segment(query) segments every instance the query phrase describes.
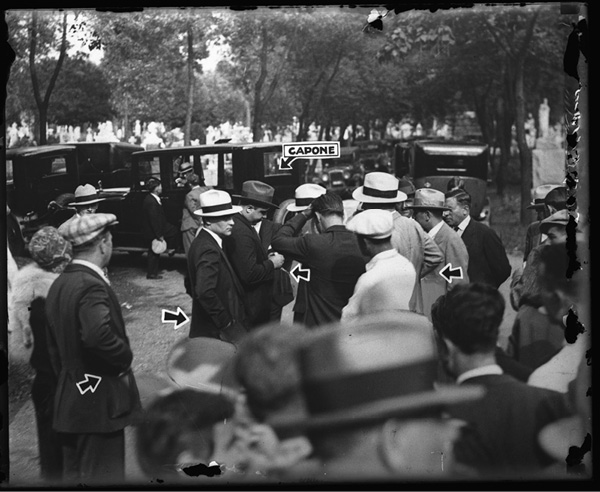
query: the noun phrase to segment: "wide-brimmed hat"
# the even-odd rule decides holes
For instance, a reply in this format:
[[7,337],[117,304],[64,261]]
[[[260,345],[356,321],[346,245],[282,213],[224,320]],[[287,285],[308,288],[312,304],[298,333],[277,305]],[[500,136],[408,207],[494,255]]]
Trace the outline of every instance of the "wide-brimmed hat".
[[479,398],[484,394],[483,388],[454,386],[434,388],[438,366],[438,357],[432,325],[424,315],[399,310],[392,313],[381,314],[365,317],[355,324],[336,324],[326,329],[309,344],[298,352],[303,394],[307,409],[307,417],[274,417],[267,422],[277,430],[331,428],[360,423],[374,422],[394,417],[409,416]]
[[106,198],[100,197],[96,189],[93,185],[89,184],[79,185],[76,189],[74,194],[75,198],[75,201],[68,204],[68,206],[80,206],[87,205],[100,202],[106,200]]
[[184,162],[179,165],[179,173],[185,173],[191,171],[193,171],[193,165],[189,162]]
[[426,209],[449,210],[451,209],[445,205],[445,194],[438,190],[430,188],[422,188],[415,191],[415,194],[411,204],[407,205],[408,208],[417,209]]
[[532,202],[526,207],[529,209],[540,208],[544,208],[544,200],[547,195],[552,189],[563,186],[560,184],[546,184],[538,186],[534,189]]
[[72,246],[78,246],[90,241],[99,235],[108,227],[118,224],[117,218],[114,214],[94,213],[75,217],[62,225],[60,231],[64,238],[71,242]]
[[288,205],[287,210],[291,212],[300,212],[308,208],[311,202],[328,191],[323,187],[317,184],[307,183],[297,187],[295,191],[295,204]]
[[231,197],[227,192],[219,190],[209,190],[200,194],[199,199],[201,209],[194,211],[194,214],[203,217],[220,217],[233,215],[242,211],[242,207],[232,205]]
[[408,198],[406,194],[399,190],[399,180],[394,176],[390,174],[381,172],[372,172],[365,175],[364,181],[364,185],[357,188],[352,194],[352,198],[360,202],[367,203],[396,203],[404,201]]
[[409,197],[414,196],[416,190],[415,186],[411,180],[405,178],[401,178],[399,181],[398,189],[404,193]]
[[63,270],[66,265],[71,261],[73,254],[71,243],[62,236],[56,228],[50,226],[46,226],[35,232],[28,245],[29,252],[33,260],[43,269],[57,273]]
[[383,239],[391,237],[393,230],[393,216],[390,211],[373,209],[363,211],[352,218],[346,225],[347,229],[359,235],[372,239]]
[[561,226],[565,227],[568,225],[570,216],[569,212],[566,210],[560,210],[551,215],[545,219],[542,220],[540,224],[539,229],[542,234],[547,234],[550,228],[556,226]]
[[189,387],[200,390],[209,391],[214,390],[239,391],[240,387],[235,376],[234,367],[234,358],[237,348],[232,344],[218,339],[203,337],[183,338],[173,346],[167,358],[167,376],[180,387]]
[[233,195],[234,198],[239,199],[240,204],[250,204],[268,208],[278,208],[277,204],[273,203],[274,189],[273,187],[260,181],[251,180],[243,183],[241,195]]

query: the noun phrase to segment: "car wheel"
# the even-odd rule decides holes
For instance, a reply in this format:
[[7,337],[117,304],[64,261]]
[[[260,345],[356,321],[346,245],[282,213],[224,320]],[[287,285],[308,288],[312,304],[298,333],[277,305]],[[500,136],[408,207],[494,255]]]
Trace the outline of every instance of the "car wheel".
[[289,211],[288,212],[287,207],[295,203],[295,199],[287,199],[282,202],[279,207],[275,212],[273,219],[274,223],[282,224],[286,222],[294,213]]

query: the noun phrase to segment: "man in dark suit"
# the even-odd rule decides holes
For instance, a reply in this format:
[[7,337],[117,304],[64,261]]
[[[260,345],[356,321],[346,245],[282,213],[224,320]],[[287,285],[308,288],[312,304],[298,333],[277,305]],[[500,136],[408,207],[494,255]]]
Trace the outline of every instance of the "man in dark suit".
[[144,198],[142,205],[142,228],[144,236],[148,244],[148,254],[147,279],[160,279],[163,277],[159,273],[159,261],[160,255],[154,252],[152,246],[152,240],[166,240],[169,247],[169,254],[172,255],[175,251],[179,234],[177,228],[173,225],[167,222],[160,197],[162,193],[162,186],[160,180],[151,177],[146,185],[150,193]]
[[469,257],[468,275],[471,282],[481,282],[489,284],[497,288],[510,276],[511,266],[504,247],[500,238],[495,231],[486,225],[472,219],[470,215],[471,197],[467,192],[461,189],[456,189],[445,194],[445,205],[450,209],[444,212],[444,219],[448,225],[455,229],[461,237],[466,246]]
[[487,390],[482,400],[455,406],[450,410],[451,416],[467,422],[471,431],[464,434],[455,447],[458,459],[465,464],[472,466],[484,473],[497,474],[506,478],[527,476],[528,472],[534,475],[553,463],[553,459],[544,453],[538,441],[538,434],[547,424],[570,415],[571,411],[563,394],[549,390],[532,387],[505,374],[496,362],[495,352],[505,304],[502,295],[491,286],[481,283],[470,283],[456,286],[434,304],[432,312],[436,321],[435,327],[446,346],[445,366],[460,386],[481,385]]
[[113,214],[91,214],[75,218],[64,231],[64,237],[72,243],[74,258],[50,288],[46,302],[46,312],[48,320],[48,342],[51,361],[58,378],[54,409],[54,428],[60,435],[63,448],[63,478],[75,485],[80,483],[113,485],[122,484],[125,477],[125,451],[124,428],[135,421],[141,408],[137,386],[131,367],[133,355],[129,343],[119,302],[102,270],[109,264],[112,251],[112,238],[109,227],[117,222]]
[[[308,280],[299,280],[307,283],[306,302],[306,311],[302,320],[296,320],[310,327],[340,320],[343,309],[352,295],[358,278],[364,273],[367,259],[361,254],[356,236],[343,225],[344,210],[342,199],[338,195],[328,192],[314,200],[308,208],[297,215],[281,227],[273,239],[272,244],[273,249],[301,263],[302,269],[309,269]],[[298,237],[306,223],[313,215],[317,217],[320,234],[309,234]]]
[[182,214],[181,229],[184,252],[186,256],[198,230],[202,225],[202,219],[193,212],[199,208],[199,198],[200,194],[212,188],[204,186],[204,182],[198,175],[193,173],[187,179],[187,184],[192,188],[186,193]]
[[244,299],[248,321],[248,327],[253,328],[269,322],[271,313],[271,304],[276,270],[280,269],[284,262],[284,258],[281,254],[273,252],[269,253],[262,241],[260,235],[260,230],[269,210],[277,207],[272,201],[274,193],[274,188],[267,184],[257,181],[245,181],[242,186],[242,194],[233,196],[239,199],[242,211],[233,217],[234,223],[231,234],[224,241],[224,249],[244,289]]
[[188,270],[193,300],[189,338],[202,337],[216,338],[236,344],[246,333],[246,317],[243,302],[244,291],[234,271],[223,250],[223,239],[231,235],[233,224],[233,216],[241,211],[241,207],[232,206],[230,194],[220,190],[210,190],[200,195],[200,208],[195,213],[203,218],[204,225],[192,243],[188,255]]

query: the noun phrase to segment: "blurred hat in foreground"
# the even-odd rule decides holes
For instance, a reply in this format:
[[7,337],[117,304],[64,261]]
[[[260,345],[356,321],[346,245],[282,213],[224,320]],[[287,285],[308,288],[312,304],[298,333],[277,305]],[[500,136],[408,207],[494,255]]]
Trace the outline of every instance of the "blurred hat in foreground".
[[407,311],[397,311],[363,318],[358,324],[336,324],[325,330],[306,347],[299,351],[299,359],[303,392],[308,412],[308,417],[273,418],[267,422],[276,429],[303,428],[307,429],[330,428],[353,424],[385,420],[392,417],[413,416],[417,418],[424,412],[479,398],[484,394],[480,387],[450,387],[434,388],[437,374],[438,357],[432,325],[425,316]]
[[216,339],[203,337],[185,338],[177,342],[172,348],[167,358],[167,374],[172,381],[181,387],[188,387],[200,390],[211,391],[221,391],[226,390],[239,391],[240,387],[235,377],[233,361],[236,349],[233,344]]

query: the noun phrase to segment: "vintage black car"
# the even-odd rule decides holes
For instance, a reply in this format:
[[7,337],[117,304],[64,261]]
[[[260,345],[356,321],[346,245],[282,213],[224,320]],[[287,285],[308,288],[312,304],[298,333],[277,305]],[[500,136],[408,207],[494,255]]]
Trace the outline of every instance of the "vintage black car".
[[184,204],[186,189],[177,183],[179,165],[184,162],[192,163],[195,173],[204,179],[205,185],[226,191],[233,195],[241,193],[242,183],[248,180],[258,180],[269,184],[275,188],[274,201],[279,204],[293,198],[296,187],[305,182],[306,174],[306,160],[301,159],[295,160],[290,170],[279,170],[279,164],[282,154],[282,145],[278,143],[225,143],[221,144],[181,147],[175,147],[137,152],[132,155],[131,182],[129,187],[103,188],[103,195],[107,200],[99,204],[98,212],[114,213],[120,222],[114,230],[113,243],[115,248],[135,252],[148,250],[142,234],[142,203],[148,192],[146,185],[151,176],[157,178],[162,182],[162,194],[161,199],[168,221],[179,228]]
[[395,144],[394,158],[395,172],[396,176],[401,177],[407,176],[412,180],[416,188],[430,187],[446,193],[453,184],[464,189],[472,196],[471,215],[475,220],[489,222],[490,218],[490,208],[487,193],[489,161],[489,147],[481,142],[469,141],[429,140],[414,140]]

